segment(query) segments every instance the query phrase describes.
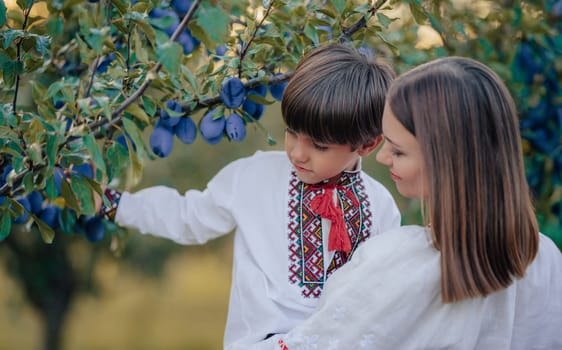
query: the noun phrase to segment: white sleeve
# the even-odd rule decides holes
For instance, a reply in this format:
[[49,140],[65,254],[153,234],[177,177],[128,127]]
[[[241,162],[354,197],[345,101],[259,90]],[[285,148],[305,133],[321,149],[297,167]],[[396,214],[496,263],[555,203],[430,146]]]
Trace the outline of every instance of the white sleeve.
[[236,182],[244,163],[242,159],[229,164],[218,173],[208,184],[204,191],[189,190],[182,196],[177,190],[163,186],[157,186],[144,189],[134,193],[123,193],[119,203],[115,219],[116,223],[125,227],[136,229],[142,233],[167,238],[182,244],[202,244],[209,240],[228,233],[232,231],[236,224],[232,211],[232,200],[238,195]]

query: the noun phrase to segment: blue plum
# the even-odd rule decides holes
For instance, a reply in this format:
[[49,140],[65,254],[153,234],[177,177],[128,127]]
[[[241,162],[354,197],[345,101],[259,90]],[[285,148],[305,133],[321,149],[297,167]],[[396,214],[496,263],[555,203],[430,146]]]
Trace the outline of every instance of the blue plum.
[[86,239],[91,242],[97,242],[103,239],[105,235],[105,228],[103,224],[102,218],[98,216],[92,216],[87,218],[86,217],[85,227],[84,227]]
[[233,109],[237,108],[241,106],[245,99],[245,93],[246,93],[244,85],[239,78],[235,77],[224,80],[222,85],[220,93],[220,97],[225,106],[229,108]]
[[115,59],[115,54],[113,53],[108,54],[110,55],[105,56],[96,69],[96,73],[105,73],[107,70],[112,61]]
[[171,9],[155,8],[150,11],[149,16],[152,19],[151,22],[154,27],[163,31],[169,36],[171,36],[177,27],[180,21],[177,13]]
[[156,126],[152,131],[149,142],[152,150],[156,155],[162,158],[167,157],[171,153],[173,146],[173,130],[160,126]]
[[39,219],[46,223],[49,226],[54,229],[57,229],[59,226],[59,219],[60,213],[61,211],[59,207],[54,205],[47,205],[41,212],[39,216]]
[[194,1],[188,0],[171,0],[170,3],[171,7],[181,16],[185,16],[191,7],[193,2]]
[[31,212],[35,214],[39,214],[42,210],[43,201],[44,199],[42,194],[38,191],[33,191],[27,195],[27,197],[30,203],[30,208]]
[[199,43],[194,39],[189,30],[185,30],[185,31],[181,33],[177,39],[177,41],[183,48],[183,53],[187,55],[193,52]]
[[[179,122],[181,118],[178,116],[171,116],[166,109],[160,109],[160,117],[158,121],[158,126],[165,127],[171,129],[175,127]],[[178,101],[174,100],[166,101],[166,108],[171,111],[178,113],[182,113],[182,106]]]
[[243,119],[240,115],[236,113],[232,113],[226,121],[226,125],[225,127],[226,133],[230,140],[235,141],[241,141],[245,138],[246,134],[246,126]]
[[94,175],[94,170],[91,164],[89,163],[85,163],[78,165],[74,165],[72,169],[73,173],[77,173],[82,175],[90,179],[93,179]]
[[270,93],[276,100],[281,101],[282,99],[283,94],[287,85],[286,81],[282,82],[270,85],[269,88]]
[[226,46],[222,45],[218,45],[215,50],[215,54],[218,56],[224,56],[227,51],[228,48]]
[[183,143],[188,144],[193,143],[196,138],[197,132],[197,128],[193,120],[189,116],[187,117],[181,118],[180,122],[174,127],[174,133]]
[[217,112],[216,110],[212,110],[205,114],[201,121],[199,126],[202,137],[206,140],[214,139],[220,136],[222,137],[226,123],[223,115],[218,116],[220,117],[214,118]]
[[255,102],[250,99],[246,99],[242,107],[242,109],[250,115],[253,119],[258,120],[261,118],[265,109],[263,105]]

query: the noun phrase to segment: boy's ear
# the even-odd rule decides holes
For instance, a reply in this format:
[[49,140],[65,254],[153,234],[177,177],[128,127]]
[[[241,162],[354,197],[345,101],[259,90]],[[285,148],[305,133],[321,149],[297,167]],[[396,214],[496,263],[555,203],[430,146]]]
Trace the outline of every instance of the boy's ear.
[[370,140],[361,146],[358,150],[359,155],[363,157],[367,156],[371,153],[381,144],[383,140],[383,137],[384,136],[380,135],[375,138]]

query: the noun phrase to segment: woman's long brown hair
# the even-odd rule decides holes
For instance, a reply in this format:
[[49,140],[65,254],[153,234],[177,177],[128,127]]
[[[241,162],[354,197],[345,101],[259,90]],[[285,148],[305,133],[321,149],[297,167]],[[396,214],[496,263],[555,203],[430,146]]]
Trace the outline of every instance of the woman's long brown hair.
[[416,68],[398,78],[390,88],[388,102],[393,114],[417,139],[421,147],[430,189],[427,201],[434,245],[441,252],[442,296],[444,302],[453,302],[476,296],[484,296],[509,286],[515,278],[523,277],[527,268],[538,252],[538,228],[525,175],[516,108],[511,96],[500,78],[486,66],[469,58],[449,57],[436,60]]

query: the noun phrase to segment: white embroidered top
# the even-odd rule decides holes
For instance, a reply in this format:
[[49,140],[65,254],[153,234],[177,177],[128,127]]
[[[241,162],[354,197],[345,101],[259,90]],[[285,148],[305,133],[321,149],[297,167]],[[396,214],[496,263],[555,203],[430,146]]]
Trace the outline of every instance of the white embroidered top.
[[352,260],[334,274],[326,285],[314,315],[286,335],[277,335],[260,344],[247,349],[307,350],[312,349],[332,350],[343,349],[398,350],[444,349],[465,350],[549,350],[562,349],[562,253],[548,237],[541,235],[538,256],[528,268],[525,277],[516,281],[508,288],[485,297],[480,297],[452,304],[441,303],[440,278],[440,253],[433,247],[426,229],[418,226],[405,226],[370,239],[357,250]]
[[351,259],[358,245],[366,239],[400,225],[400,215],[391,194],[379,183],[360,170],[344,174],[338,186],[332,190],[342,212],[352,247],[351,253],[327,251],[330,220],[321,219],[309,206],[313,198],[325,192],[323,188],[304,184],[298,180],[284,151],[256,152],[253,156],[235,161],[223,168],[208,184],[204,191],[189,190],[183,196],[173,189],[160,186],[144,189],[136,193],[123,193],[114,219],[118,224],[136,229],[142,232],[168,238],[183,244],[199,244],[234,231],[234,260],[229,311],[224,340],[225,349],[247,349],[249,345],[261,341],[271,334],[286,333],[309,316],[314,309],[326,279],[337,269]]

